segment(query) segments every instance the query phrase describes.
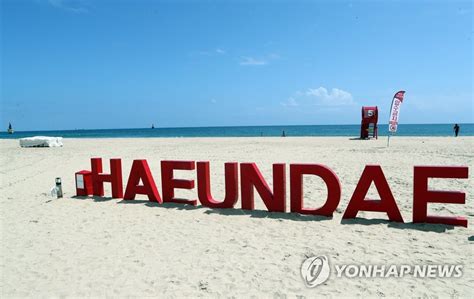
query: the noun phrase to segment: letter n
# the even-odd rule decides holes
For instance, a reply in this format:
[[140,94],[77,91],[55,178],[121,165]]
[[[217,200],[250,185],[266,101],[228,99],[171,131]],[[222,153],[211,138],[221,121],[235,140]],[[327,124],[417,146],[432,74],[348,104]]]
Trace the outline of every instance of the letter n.
[[285,164],[273,164],[273,194],[257,167],[255,163],[241,163],[241,183],[242,205],[242,209],[250,210],[254,210],[254,186],[261,197],[269,212],[285,212],[286,208],[285,206],[286,192],[285,187],[286,183],[285,178]]

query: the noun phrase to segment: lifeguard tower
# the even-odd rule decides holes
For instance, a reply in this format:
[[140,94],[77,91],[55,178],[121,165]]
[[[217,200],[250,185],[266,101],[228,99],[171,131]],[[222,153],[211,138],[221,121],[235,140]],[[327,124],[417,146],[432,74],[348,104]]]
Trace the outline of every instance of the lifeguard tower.
[[369,139],[370,137],[375,138],[377,139],[378,135],[378,130],[377,126],[378,118],[378,108],[377,106],[373,107],[374,106],[370,107],[362,107],[362,117],[360,134],[360,138],[363,139]]

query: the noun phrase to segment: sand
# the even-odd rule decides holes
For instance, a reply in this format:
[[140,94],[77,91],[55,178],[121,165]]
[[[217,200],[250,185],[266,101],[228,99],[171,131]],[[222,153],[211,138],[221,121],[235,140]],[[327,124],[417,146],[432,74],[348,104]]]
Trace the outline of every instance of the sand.
[[[64,148],[20,148],[17,140],[0,140],[1,152],[0,186],[1,222],[1,297],[77,296],[236,297],[246,296],[283,297],[347,296],[372,297],[474,297],[473,260],[474,228],[473,195],[474,137],[447,138],[395,137],[387,149],[385,139],[362,141],[342,137],[326,138],[280,138],[64,139]],[[303,217],[296,214],[267,212],[256,192],[256,211],[240,211],[240,199],[233,210],[212,209],[174,204],[151,204],[141,195],[133,203],[111,198],[109,186],[104,198],[75,198],[74,172],[90,168],[90,158],[95,156],[106,158],[122,157],[125,184],[133,159],[147,159],[160,191],[160,160],[206,160],[211,162],[211,179],[213,196],[220,199],[224,193],[224,161],[256,162],[271,186],[271,163],[317,163],[327,165],[338,174],[342,187],[341,202],[333,218]],[[341,224],[342,216],[365,164],[378,164],[382,166],[405,222],[411,222],[412,213],[413,165],[469,165],[471,178],[462,180],[433,180],[430,187],[446,190],[461,190],[467,193],[465,205],[430,205],[430,213],[441,215],[456,215],[468,217],[470,228],[433,225],[397,224],[385,221],[385,215],[376,213],[359,213],[360,220]],[[337,278],[333,272],[327,282],[314,288],[306,288],[300,273],[300,266],[308,256],[326,255],[332,264],[462,264],[464,274],[459,278]],[[305,205],[316,206],[322,203],[326,193],[321,180],[309,176],[305,181]],[[63,178],[64,198],[56,199],[48,195],[56,177]],[[179,191],[177,196],[196,199],[196,191]],[[195,172],[177,171],[176,176],[189,179],[195,178]],[[377,198],[373,187],[368,195]],[[108,172],[108,164],[106,159],[104,167]]]

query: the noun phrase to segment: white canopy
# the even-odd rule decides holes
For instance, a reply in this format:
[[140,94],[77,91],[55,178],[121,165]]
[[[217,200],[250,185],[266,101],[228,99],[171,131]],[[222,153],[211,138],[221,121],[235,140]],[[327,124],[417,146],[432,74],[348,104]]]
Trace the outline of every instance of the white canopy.
[[63,145],[62,141],[62,137],[56,137],[38,136],[34,136],[36,137],[31,137],[23,138],[19,139],[21,148],[22,147],[62,147]]

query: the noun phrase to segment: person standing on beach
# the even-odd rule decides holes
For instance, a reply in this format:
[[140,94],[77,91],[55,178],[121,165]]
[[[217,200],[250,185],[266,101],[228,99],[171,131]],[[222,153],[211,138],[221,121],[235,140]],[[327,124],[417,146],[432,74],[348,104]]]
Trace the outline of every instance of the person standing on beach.
[[453,128],[455,135],[455,137],[457,137],[459,133],[460,127],[458,124],[455,124]]

